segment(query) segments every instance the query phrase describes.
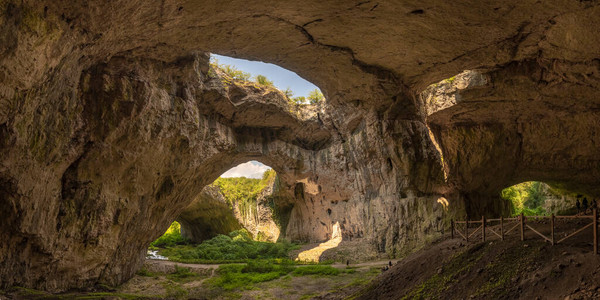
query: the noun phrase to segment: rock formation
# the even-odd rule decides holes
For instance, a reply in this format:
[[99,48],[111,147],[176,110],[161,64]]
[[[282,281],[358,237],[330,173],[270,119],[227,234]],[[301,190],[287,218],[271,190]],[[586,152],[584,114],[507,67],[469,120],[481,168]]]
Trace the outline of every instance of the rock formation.
[[198,243],[215,236],[218,234],[228,234],[233,231],[243,228],[249,231],[255,240],[263,241],[276,242],[280,235],[280,229],[273,218],[273,215],[276,211],[274,202],[278,192],[276,182],[278,181],[274,175],[257,197],[254,208],[244,212],[240,210],[238,202],[228,203],[218,185],[212,184],[205,187],[200,194],[176,219],[181,225],[181,232],[182,236],[194,242]]
[[176,219],[180,224],[181,235],[185,238],[197,243],[215,236],[218,234],[227,234],[235,230],[241,229],[242,226],[223,196],[217,187],[208,184],[189,206],[184,209],[180,215]]
[[[360,238],[391,255],[403,255],[439,236],[452,215],[505,214],[506,206],[497,196],[501,188],[527,180],[539,180],[599,196],[600,160],[600,101],[600,7],[597,1],[554,0],[533,2],[513,0],[498,2],[429,0],[425,2],[405,1],[354,2],[308,1],[249,2],[161,1],[1,1],[0,6],[0,213],[0,287],[18,285],[55,291],[91,286],[97,283],[118,284],[130,278],[142,263],[146,247],[225,169],[254,158],[273,167],[281,177],[282,187],[290,196],[277,199],[286,238],[320,242],[331,236],[333,224],[339,222],[343,239]],[[278,90],[230,81],[222,74],[209,71],[208,52],[276,63],[319,85],[328,102],[305,114],[293,109]],[[463,72],[471,69],[481,75],[481,84],[450,91],[455,102],[428,109],[420,94],[431,84]]]

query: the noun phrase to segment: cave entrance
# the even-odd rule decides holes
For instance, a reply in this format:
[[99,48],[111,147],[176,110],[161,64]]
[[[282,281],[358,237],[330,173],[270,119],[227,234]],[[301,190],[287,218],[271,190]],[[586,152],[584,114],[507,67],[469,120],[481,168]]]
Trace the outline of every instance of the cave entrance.
[[277,243],[281,230],[274,220],[274,193],[277,189],[278,181],[277,173],[270,167],[257,161],[252,160],[238,165],[225,172],[212,183],[204,188],[188,207],[181,213],[164,234],[152,243],[149,249],[149,257],[155,259],[169,259],[189,261],[222,261],[267,258],[286,258],[291,244],[286,242]]
[[[545,215],[574,215],[585,210],[591,210],[593,198],[588,195],[568,191],[555,184],[549,184],[539,181],[526,181],[506,188],[501,191],[501,198],[511,201],[513,208],[513,215],[518,215],[522,213],[526,216]],[[578,208],[577,202],[580,203]]]
[[211,66],[212,70],[233,80],[244,81],[248,83],[269,87],[276,89],[283,93],[289,102],[296,105],[310,105],[321,104],[326,100],[320,89],[315,85],[299,76],[294,72],[273,64],[236,58],[215,54],[211,54]]

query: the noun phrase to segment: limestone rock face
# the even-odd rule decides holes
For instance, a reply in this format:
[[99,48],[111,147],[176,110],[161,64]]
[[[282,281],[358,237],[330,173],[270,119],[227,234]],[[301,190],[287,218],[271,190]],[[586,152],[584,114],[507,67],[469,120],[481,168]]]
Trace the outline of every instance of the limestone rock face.
[[236,217],[243,226],[251,233],[255,240],[273,242],[277,242],[281,234],[281,230],[273,218],[273,214],[275,211],[275,193],[281,193],[277,191],[279,179],[275,176],[258,195],[255,209],[251,209],[245,213],[240,210],[238,204],[234,203],[233,207]]
[[186,238],[194,242],[198,243],[211,238],[219,234],[227,234],[231,232],[243,228],[217,187],[208,184],[194,200],[176,219],[180,224],[181,235]]
[[[380,251],[399,256],[439,237],[449,216],[500,215],[508,210],[497,194],[502,188],[527,180],[537,180],[600,196],[600,117],[600,47],[600,7],[596,1],[441,1],[340,1],[212,2],[188,0],[153,3],[137,1],[26,1],[0,0],[0,215],[0,286],[18,285],[56,291],[102,283],[117,284],[129,279],[141,265],[146,247],[200,194],[203,188],[230,167],[253,158],[273,167],[280,176],[283,195],[274,198],[277,222],[287,238],[308,241],[327,240],[338,221],[343,239],[362,238]],[[209,73],[208,52],[276,63],[319,85],[328,100],[323,106],[295,111],[278,90],[229,81],[216,71]],[[440,92],[438,99],[455,99],[429,108],[419,95],[430,85],[465,71],[474,69],[485,82]]]
[[280,235],[280,229],[273,219],[274,194],[275,177],[260,193],[257,198],[256,208],[243,212],[240,210],[237,201],[229,204],[217,185],[209,185],[204,188],[200,194],[177,218],[181,225],[181,232],[183,236],[197,243],[215,236],[218,234],[227,234],[235,230],[243,228],[249,231],[256,240],[273,242],[277,241]]

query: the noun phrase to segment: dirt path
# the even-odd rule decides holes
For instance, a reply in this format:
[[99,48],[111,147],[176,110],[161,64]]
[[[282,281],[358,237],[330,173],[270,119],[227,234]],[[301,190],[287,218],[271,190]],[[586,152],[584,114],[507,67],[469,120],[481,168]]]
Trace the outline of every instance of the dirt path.
[[215,270],[221,265],[217,264],[195,264],[181,263],[165,260],[161,260],[147,259],[144,264],[144,266],[148,271],[158,273],[171,273],[175,272],[175,266],[187,268],[192,272],[211,277],[214,276]]

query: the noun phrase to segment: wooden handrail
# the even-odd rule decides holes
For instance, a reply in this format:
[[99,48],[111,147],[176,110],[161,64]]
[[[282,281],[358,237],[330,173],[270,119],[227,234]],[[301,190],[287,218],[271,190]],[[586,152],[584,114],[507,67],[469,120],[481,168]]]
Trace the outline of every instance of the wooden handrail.
[[459,232],[461,231],[457,228],[455,228],[456,232],[460,235],[462,236],[462,238],[466,240],[465,234],[464,236],[462,232]]
[[491,228],[489,228],[490,231],[495,234],[500,238],[501,238],[503,237]]
[[572,233],[561,239],[556,242],[557,244],[560,243],[565,240],[573,236],[589,227],[590,227],[595,224],[594,223],[590,223],[585,226],[579,229]]
[[[520,226],[521,241],[525,239],[525,228],[529,229],[553,245],[558,244],[592,226],[593,226],[593,241],[594,253],[599,254],[598,249],[598,225],[600,221],[598,217],[598,209],[592,209],[592,215],[558,216],[553,215],[549,216],[525,216],[522,212],[518,217],[506,218],[486,219],[484,215],[480,220],[451,221],[452,238],[454,238],[454,230],[468,243],[470,238],[483,228],[482,235],[482,241],[486,241],[486,227],[488,223],[500,221],[500,234],[492,228],[488,228],[491,232],[503,240],[505,235],[507,235],[516,228]],[[555,219],[590,219],[594,221],[580,228],[568,235],[557,241],[555,239]],[[528,219],[550,219],[550,237],[543,234],[525,222]],[[505,221],[517,221],[512,227],[505,231],[504,229]],[[481,224],[474,231],[469,233],[469,223]],[[464,233],[454,224],[465,224]]]
[[477,227],[473,232],[469,234],[469,238],[482,228],[482,225],[481,225]]
[[552,240],[539,232],[529,225],[527,223],[525,226],[543,238],[547,241],[551,243],[552,243]]
[[519,223],[516,224],[508,230],[504,233],[507,234],[511,231],[516,228],[521,224]]

